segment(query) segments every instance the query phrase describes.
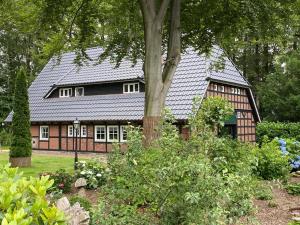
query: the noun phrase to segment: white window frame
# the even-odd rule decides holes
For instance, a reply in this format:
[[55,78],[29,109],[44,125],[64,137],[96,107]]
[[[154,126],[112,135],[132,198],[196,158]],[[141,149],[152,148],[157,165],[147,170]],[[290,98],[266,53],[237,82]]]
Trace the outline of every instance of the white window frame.
[[[94,138],[95,142],[106,142],[106,135],[107,135],[105,126],[101,125],[95,125],[94,128]],[[97,139],[97,128],[103,128],[104,130],[104,139]]]
[[218,85],[216,84],[213,85],[214,91],[218,91]]
[[[42,125],[44,126],[40,126],[40,140],[44,141],[42,140],[46,141],[49,140],[50,130],[48,125]],[[42,130],[45,128],[49,129],[48,130],[47,135],[48,133],[47,137],[48,136],[47,138],[43,137],[42,133],[43,134]]]
[[241,89],[239,87],[237,90],[237,94],[240,95],[241,93]]
[[220,88],[220,92],[223,92],[224,94],[225,90],[225,86],[221,85],[219,86]]
[[[76,134],[75,130],[76,130],[74,126],[75,125],[68,125],[68,137],[76,137]],[[80,137],[81,133],[82,132],[78,132],[78,136],[77,137]],[[72,133],[70,133],[70,127],[72,129]]]
[[[85,125],[81,125],[80,130],[82,131],[80,133],[81,137],[87,137],[87,126]],[[83,134],[83,131],[85,127],[85,134]]]
[[[120,142],[127,142],[127,137],[125,141],[123,138],[124,138],[124,129],[128,129],[129,126],[127,125],[121,125],[120,128]],[[126,137],[127,135],[127,130],[126,132]]]
[[[84,95],[84,90],[85,92],[84,87],[76,87],[75,90],[75,97],[85,96]],[[78,89],[82,89],[83,91],[82,90],[82,95],[77,95],[77,91]]]
[[[59,91],[59,97],[71,97],[72,95],[72,88],[60,88]],[[65,90],[68,90],[68,95],[65,95]]]
[[[117,125],[109,125],[111,126],[107,126],[107,141],[110,142],[118,142],[119,141],[119,137],[120,133],[119,130],[119,126]],[[117,130],[117,139],[110,139],[110,131],[109,133],[110,128],[116,128]]]
[[[124,94],[135,93],[139,93],[140,91],[140,86],[139,82],[135,82],[135,83],[124,83],[123,86],[123,92]],[[136,83],[138,86],[138,90],[136,92],[135,87]],[[130,86],[133,86],[133,90],[131,93],[130,89]],[[127,86],[127,91],[125,90],[125,86]]]

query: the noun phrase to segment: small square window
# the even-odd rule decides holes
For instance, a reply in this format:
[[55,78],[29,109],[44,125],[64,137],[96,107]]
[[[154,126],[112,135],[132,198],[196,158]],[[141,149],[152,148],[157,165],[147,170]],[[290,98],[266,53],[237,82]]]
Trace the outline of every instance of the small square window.
[[214,91],[218,91],[218,86],[219,85],[215,84],[214,84],[213,88],[214,86]]
[[40,140],[48,140],[49,138],[49,126],[41,126],[40,129]]
[[105,142],[106,140],[106,133],[105,126],[95,126],[95,141],[101,142]]
[[127,83],[123,84],[123,93],[135,93],[139,92],[139,83]]
[[60,89],[59,93],[59,97],[71,97],[72,95],[72,88],[63,88],[61,89]]
[[75,96],[84,96],[84,88],[82,87],[76,87],[75,90]]
[[224,86],[220,86],[219,91],[221,92],[225,92],[225,87]]
[[108,126],[107,130],[108,128],[107,134],[108,132],[108,141],[113,142],[117,142],[119,137],[119,135],[118,126]]
[[74,133],[74,129],[73,125],[68,125],[68,137],[73,137]]

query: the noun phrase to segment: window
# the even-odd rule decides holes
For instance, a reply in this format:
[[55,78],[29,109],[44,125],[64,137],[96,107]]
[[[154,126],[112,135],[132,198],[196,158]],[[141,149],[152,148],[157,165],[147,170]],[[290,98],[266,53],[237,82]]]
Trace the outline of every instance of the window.
[[40,126],[40,140],[48,140],[49,138],[49,126]]
[[95,126],[95,141],[101,142],[105,142],[106,140],[106,133],[105,126]]
[[75,90],[75,96],[84,96],[84,88],[82,87],[76,87]]
[[235,88],[231,88],[231,93],[234,94],[235,92]]
[[110,142],[114,142],[118,141],[119,134],[118,127],[119,126],[108,126],[107,129],[108,137],[108,141]]
[[237,91],[237,95],[238,93],[240,96],[241,92],[241,91],[238,87]]
[[127,83],[123,84],[123,93],[135,93],[139,92],[139,83]]
[[87,129],[86,125],[81,125],[81,137],[86,137],[87,135]]
[[212,86],[214,87],[214,91],[218,91],[218,86],[219,85],[215,84]]
[[72,95],[72,88],[63,88],[59,89],[59,97],[71,97]]
[[221,92],[225,92],[225,87],[223,86],[219,86],[219,91]]
[[[68,125],[68,137],[76,137],[76,134],[75,129],[73,125]],[[80,133],[78,130],[77,137],[80,137]]]
[[121,139],[121,142],[126,142],[127,140],[127,132],[128,126],[122,125],[124,126],[119,127],[121,128],[120,134],[121,136],[120,135]]

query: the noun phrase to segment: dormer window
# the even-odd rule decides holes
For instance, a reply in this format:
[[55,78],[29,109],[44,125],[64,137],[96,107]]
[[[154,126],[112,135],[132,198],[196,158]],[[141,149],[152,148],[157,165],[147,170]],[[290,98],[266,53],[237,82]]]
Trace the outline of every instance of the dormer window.
[[139,83],[124,83],[123,86],[123,93],[135,93],[139,92]]
[[80,96],[84,96],[84,87],[76,87],[75,90],[75,95],[76,97]]
[[59,91],[59,97],[71,97],[72,95],[72,88],[61,88]]

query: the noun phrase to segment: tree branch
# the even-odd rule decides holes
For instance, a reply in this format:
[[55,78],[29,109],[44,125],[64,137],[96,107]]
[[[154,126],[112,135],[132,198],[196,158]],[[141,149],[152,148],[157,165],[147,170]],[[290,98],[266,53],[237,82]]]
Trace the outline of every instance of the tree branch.
[[180,22],[181,0],[172,0],[170,19],[169,38],[167,56],[166,62],[162,73],[162,79],[164,83],[165,94],[168,90],[172,80],[174,74],[178,64],[179,64],[180,60],[181,52],[181,43],[180,36],[181,38],[180,23]]
[[85,0],[82,0],[82,1],[78,8],[75,12],[70,25],[69,31],[69,35],[68,36],[70,41],[72,34],[73,25],[78,14],[82,7],[83,7],[84,3]]
[[144,18],[145,22],[150,22],[148,21],[151,17],[152,20],[155,16],[155,2],[152,0],[139,0],[140,4],[140,6],[144,15]]
[[162,3],[161,3],[159,11],[156,17],[156,21],[160,23],[162,23],[165,15],[167,11],[170,1],[171,0],[162,0]]

